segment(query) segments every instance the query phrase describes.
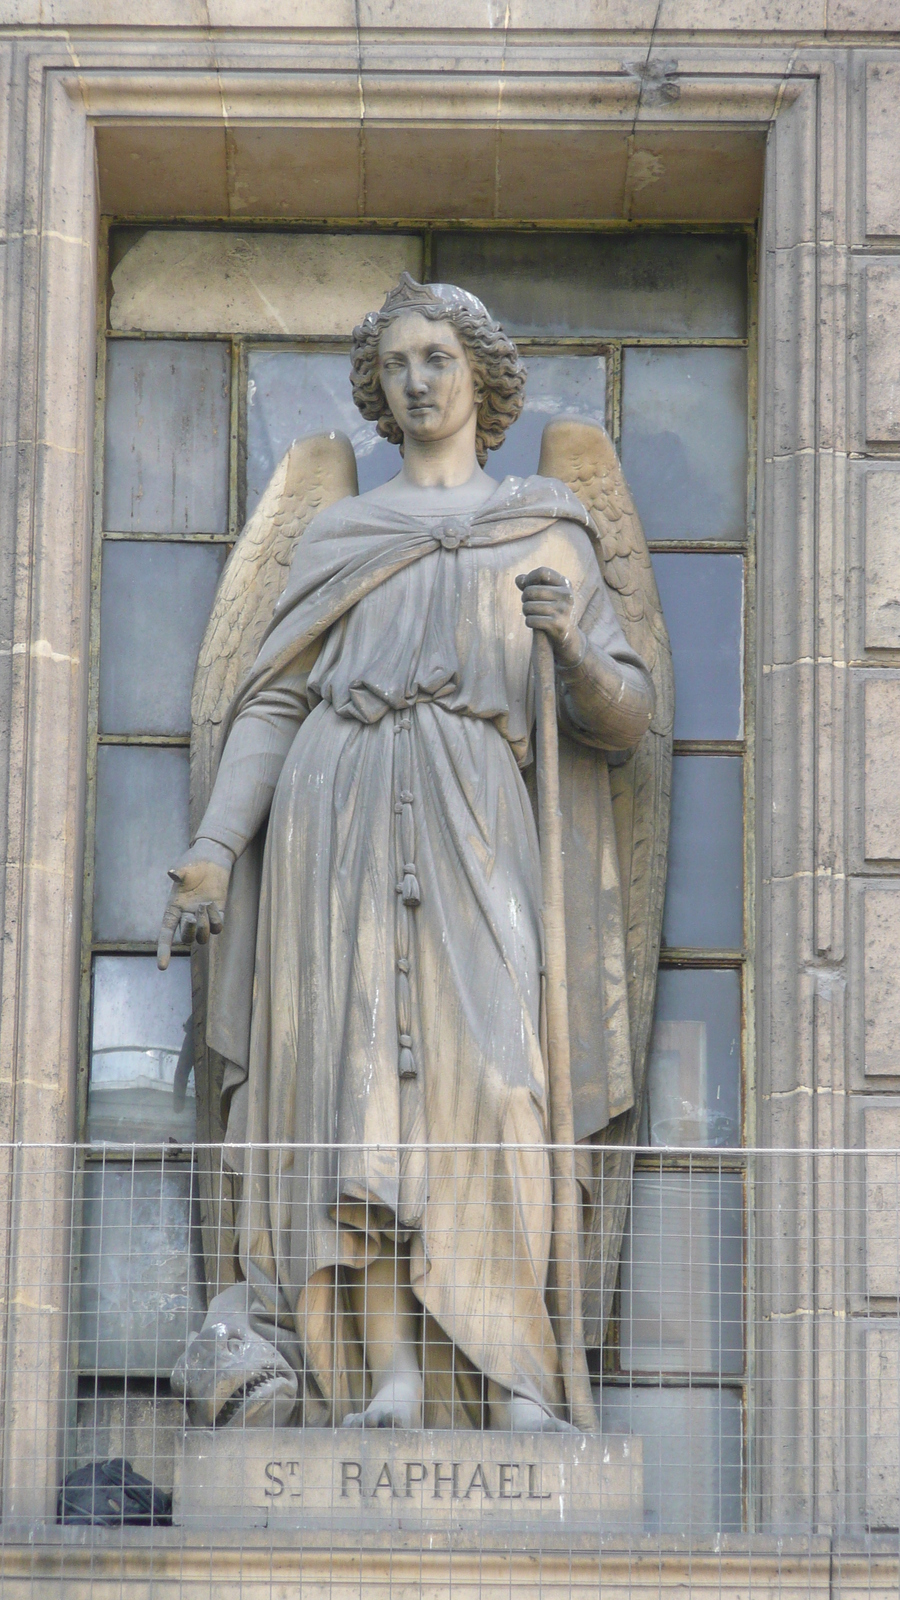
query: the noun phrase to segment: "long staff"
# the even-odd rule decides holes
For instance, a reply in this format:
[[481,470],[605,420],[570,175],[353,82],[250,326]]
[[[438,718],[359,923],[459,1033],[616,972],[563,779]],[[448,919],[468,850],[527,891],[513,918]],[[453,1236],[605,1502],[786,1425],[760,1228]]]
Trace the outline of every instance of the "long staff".
[[574,1170],[574,1127],[570,1062],[562,831],[561,824],[555,666],[552,643],[543,631],[534,630],[533,661],[536,692],[537,774],[545,961],[545,994],[547,1023],[555,1284],[553,1298],[564,1385],[572,1423],[582,1431],[595,1431],[598,1425],[584,1348],[581,1277],[580,1194]]

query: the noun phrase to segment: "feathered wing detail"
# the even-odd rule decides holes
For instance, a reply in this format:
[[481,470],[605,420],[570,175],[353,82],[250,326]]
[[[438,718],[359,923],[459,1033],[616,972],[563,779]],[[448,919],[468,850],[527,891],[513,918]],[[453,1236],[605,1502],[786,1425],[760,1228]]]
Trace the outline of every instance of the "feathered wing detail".
[[587,1343],[602,1344],[614,1293],[631,1185],[631,1158],[626,1148],[635,1142],[639,1125],[653,1012],[667,868],[674,708],[674,680],[670,646],[645,536],[613,444],[602,427],[574,418],[558,418],[548,424],[543,435],[538,473],[564,481],[586,508],[594,525],[597,555],[623,632],[650,669],[656,692],[654,721],[636,750],[623,764],[610,766],[610,782],[623,901],[627,983],[635,1101],[631,1110],[614,1119],[602,1133],[594,1161],[594,1200],[586,1215],[584,1290]]
[[[278,465],[256,509],[240,535],[222,573],[198,657],[191,703],[190,832],[194,838],[207,806],[214,778],[222,723],[241,680],[251,668],[287,578],[295,546],[313,517],[323,508],[358,492],[356,459],[349,439],[341,432],[307,436],[294,442]],[[213,1147],[200,1156],[200,1195],[207,1288],[211,1298],[233,1280],[233,1229],[234,1181],[222,1158],[221,1090],[226,1061],[206,1045],[207,1001],[211,964],[221,958],[220,939],[205,947],[195,946],[192,961],[194,1067],[198,1114],[197,1142]],[[235,874],[259,871],[259,850],[251,846],[236,865]]]
[[257,507],[239,537],[222,574],[198,658],[192,692],[191,715],[192,720],[190,802],[192,834],[199,825],[210,796],[220,727],[240,682],[254,662],[263,634],[286,582],[294,547],[315,514],[340,499],[358,494],[356,461],[350,441],[342,432],[307,436],[294,442],[279,463]]

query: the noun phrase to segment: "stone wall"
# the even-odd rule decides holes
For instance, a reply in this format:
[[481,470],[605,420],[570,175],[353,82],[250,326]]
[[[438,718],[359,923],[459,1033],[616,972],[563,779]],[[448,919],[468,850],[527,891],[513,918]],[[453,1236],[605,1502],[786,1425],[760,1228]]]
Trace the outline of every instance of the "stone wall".
[[[756,711],[755,994],[750,1141],[766,1146],[871,1148],[869,1183],[877,1186],[884,1147],[900,1143],[900,828],[894,758],[900,690],[900,20],[894,0],[592,0],[258,0],[144,0],[0,0],[0,145],[4,214],[0,271],[0,827],[5,841],[0,986],[0,1133],[12,1141],[66,1140],[74,1133],[90,598],[97,239],[101,215],[272,220],[391,217],[740,220],[761,212]],[[804,1528],[829,1529],[851,1481],[866,1482],[853,1448],[815,1437],[816,1414],[843,1394],[849,1416],[868,1408],[872,1439],[897,1431],[898,1287],[881,1274],[878,1227],[865,1228],[841,1163],[831,1163],[800,1234],[760,1247],[752,1285],[765,1336],[756,1354],[756,1404],[789,1384],[794,1402],[775,1418],[758,1465],[760,1497]],[[35,1156],[20,1148],[0,1175],[0,1209],[11,1247],[0,1270],[6,1310],[4,1512],[25,1523],[53,1515],[62,1401],[69,1173],[61,1160],[56,1202],[44,1223],[53,1261],[35,1301],[13,1202],[27,1202]],[[898,1461],[869,1460],[869,1523],[896,1526]],[[809,1306],[854,1324],[849,1370],[838,1344],[811,1349]],[[20,1382],[41,1349],[42,1390]],[[826,1213],[846,1219],[839,1231],[816,1226]],[[853,1296],[847,1270],[869,1263]]]

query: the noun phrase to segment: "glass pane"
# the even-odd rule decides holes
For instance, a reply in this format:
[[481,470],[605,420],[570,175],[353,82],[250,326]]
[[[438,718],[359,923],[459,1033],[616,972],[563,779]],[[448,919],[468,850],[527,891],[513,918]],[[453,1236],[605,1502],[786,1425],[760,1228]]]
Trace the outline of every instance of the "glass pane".
[[106,541],[103,546],[99,704],[99,726],[102,733],[178,734],[190,732],[190,698],[196,659],[226,554],[222,547],[163,543]]
[[247,417],[246,516],[250,517],[278,463],[295,438],[332,429],[343,431],[350,438],[357,456],[360,492],[364,492],[394,477],[402,466],[399,450],[378,436],[374,423],[365,422],[351,398],[349,354],[252,350],[248,359]]
[[742,1181],[738,1175],[639,1171],[634,1174],[631,1211],[623,1247],[620,1282],[620,1363],[623,1370],[736,1374],[743,1370],[742,1280],[743,1246]]
[[735,555],[657,553],[653,554],[653,565],[672,646],[676,689],[674,735],[682,739],[737,739],[742,735],[743,605],[743,557]]
[[111,287],[109,312],[111,329],[175,332],[261,334],[284,338],[293,335],[347,335],[369,310],[380,305],[404,269],[421,278],[423,238],[393,233],[321,233],[200,229],[121,228],[113,230],[110,243]]
[[104,491],[104,525],[109,531],[152,533],[226,532],[227,526],[229,469],[229,348],[221,342],[117,340],[108,343]]
[[85,1172],[81,1264],[80,1320],[80,1370],[168,1376],[190,1336],[202,1323],[205,1314],[202,1267],[198,1249],[198,1218],[190,1172],[128,1166],[89,1167]]
[[676,756],[673,765],[672,817],[666,897],[663,922],[664,946],[738,950],[742,943],[742,758],[729,756]]
[[166,871],[189,844],[188,801],[189,757],[186,749],[101,746],[98,752],[94,898],[94,938],[104,942],[156,939],[170,884]]
[[746,389],[746,352],[741,349],[629,349],[624,352],[622,428],[622,463],[648,539],[741,539],[745,533],[747,486]]
[[632,1433],[643,1438],[645,1529],[689,1535],[741,1529],[741,1502],[741,1395],[735,1391],[640,1388],[620,1388],[609,1385],[603,1389],[602,1412],[604,1433]]
[[606,363],[602,356],[529,356],[525,407],[521,417],[509,431],[500,449],[489,454],[486,469],[491,476],[500,479],[508,475],[525,476],[537,473],[543,429],[549,420],[563,413],[576,414],[605,425]]
[[196,1134],[196,1103],[193,1071],[190,1059],[190,1035],[192,1004],[190,961],[185,957],[175,957],[166,973],[159,972],[153,956],[95,956],[93,968],[92,1048],[86,1138],[91,1142],[139,1142],[191,1141]]
[[734,971],[661,969],[658,975],[654,1025],[650,1050],[641,1142],[672,1146],[733,1146],[740,1142],[741,1029],[740,974]]
[[746,258],[744,237],[656,233],[596,234],[554,232],[506,233],[439,232],[435,235],[432,280],[455,283],[479,296],[510,333],[522,335],[635,335],[744,337],[746,322]]

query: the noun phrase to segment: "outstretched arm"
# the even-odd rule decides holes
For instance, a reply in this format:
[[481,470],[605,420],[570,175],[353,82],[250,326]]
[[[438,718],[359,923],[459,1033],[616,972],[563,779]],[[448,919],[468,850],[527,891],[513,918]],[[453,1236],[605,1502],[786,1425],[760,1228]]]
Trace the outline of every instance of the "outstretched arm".
[[305,691],[308,668],[301,675],[289,670],[258,696],[236,718],[225,745],[210,800],[193,845],[168,872],[173,885],[163,917],[157,949],[158,966],[167,968],[173,943],[179,935],[185,943],[205,943],[222,929],[231,872],[234,862],[265,821],[282,767],[297,731],[308,710]]
[[546,632],[553,644],[565,716],[573,734],[612,750],[627,750],[636,746],[650,725],[655,706],[655,693],[649,671],[628,645],[615,618],[609,596],[603,591],[599,617],[587,633],[576,620],[576,598],[570,581],[547,566],[518,577],[526,626]]

